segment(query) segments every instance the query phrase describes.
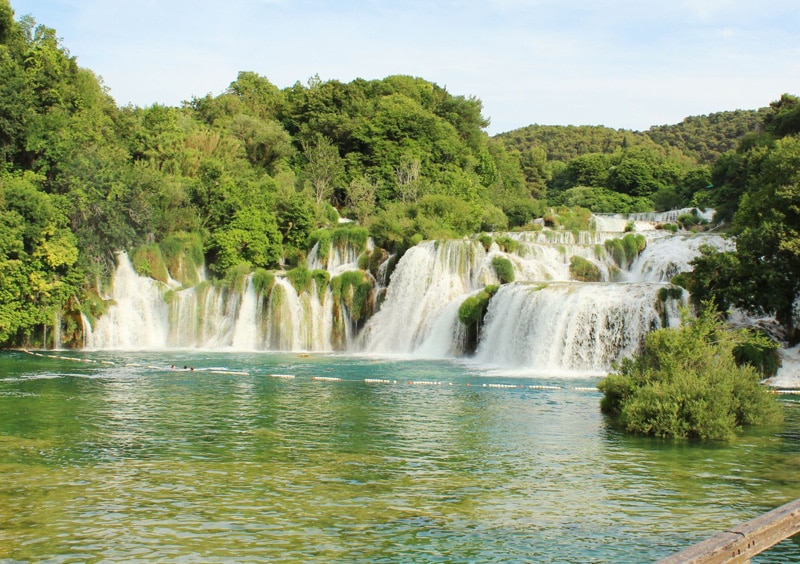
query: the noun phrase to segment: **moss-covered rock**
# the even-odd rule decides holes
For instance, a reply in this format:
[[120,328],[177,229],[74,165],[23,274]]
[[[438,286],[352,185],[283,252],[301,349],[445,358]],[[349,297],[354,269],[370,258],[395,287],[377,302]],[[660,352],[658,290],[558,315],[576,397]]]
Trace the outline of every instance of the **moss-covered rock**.
[[515,281],[515,273],[513,265],[509,259],[501,256],[495,256],[492,260],[492,266],[501,284],[509,283]]
[[135,271],[141,276],[149,277],[164,283],[167,283],[169,279],[169,273],[160,248],[157,244],[151,244],[137,248],[133,253],[131,257],[131,262]]
[[600,270],[596,264],[580,256],[575,255],[570,258],[570,265],[569,269],[571,277],[575,280],[585,282],[598,282],[602,280],[602,275]]

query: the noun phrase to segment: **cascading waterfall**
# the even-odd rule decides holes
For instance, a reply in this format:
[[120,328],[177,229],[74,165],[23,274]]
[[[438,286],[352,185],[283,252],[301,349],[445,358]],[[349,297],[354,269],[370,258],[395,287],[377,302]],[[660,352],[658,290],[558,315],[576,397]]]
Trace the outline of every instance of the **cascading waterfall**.
[[127,255],[120,253],[110,298],[114,304],[97,322],[91,333],[89,348],[130,349],[157,349],[166,347],[169,330],[168,307],[162,296],[162,292],[166,289],[162,283],[137,275]]
[[475,357],[479,363],[507,368],[521,368],[546,373],[569,371],[607,371],[610,366],[638,349],[647,333],[662,326],[662,317],[671,323],[679,319],[677,300],[657,301],[657,290],[665,285],[638,284],[572,283],[539,284],[523,282],[502,286],[490,303],[482,338]]
[[[257,288],[252,274],[225,288],[203,280],[188,289],[138,276],[125,255],[120,255],[110,298],[115,301],[106,314],[84,332],[88,349],[192,348],[233,350],[330,351],[336,348],[380,354],[405,354],[435,358],[458,356],[464,353],[467,329],[458,319],[459,308],[466,298],[500,282],[492,263],[499,256],[512,264],[517,282],[503,285],[492,298],[479,330],[475,361],[485,364],[520,370],[601,372],[638,348],[647,332],[679,320],[678,307],[686,298],[662,291],[676,273],[687,269],[703,243],[725,250],[730,244],[720,236],[679,234],[644,229],[648,247],[629,265],[619,266],[603,244],[624,234],[616,229],[629,229],[628,220],[595,219],[596,232],[549,231],[497,234],[491,245],[474,239],[423,242],[405,252],[392,274],[380,309],[366,321],[357,325],[347,317],[349,313],[329,287],[319,289],[314,282],[300,293],[282,273],[275,273],[269,289]],[[331,245],[322,259],[317,247],[309,254],[308,269],[325,269],[334,277],[357,269],[360,250],[350,245]],[[576,256],[596,267],[598,282],[575,282],[569,265]]]
[[386,298],[380,310],[369,321],[363,335],[361,348],[366,351],[378,353],[412,353],[424,345],[430,350],[442,351],[442,347],[432,343],[425,344],[430,339],[450,339],[450,333],[444,335],[434,332],[434,328],[441,329],[443,324],[452,326],[452,322],[438,320],[444,308],[449,312],[451,320],[456,319],[458,306],[467,294],[488,284],[498,284],[497,278],[487,262],[488,254],[478,241],[453,240],[438,242],[432,241],[424,242],[407,251],[398,264],[387,291]]

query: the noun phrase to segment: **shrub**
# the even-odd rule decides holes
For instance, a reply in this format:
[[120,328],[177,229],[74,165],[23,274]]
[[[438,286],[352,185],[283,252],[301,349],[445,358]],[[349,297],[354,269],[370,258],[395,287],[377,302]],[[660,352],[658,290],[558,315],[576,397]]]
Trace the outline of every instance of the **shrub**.
[[472,296],[467,297],[460,306],[458,312],[458,317],[460,322],[466,325],[471,325],[479,322],[485,313],[488,306],[488,302],[498,289],[497,285],[488,285],[480,292]]
[[487,252],[488,252],[492,244],[493,240],[493,239],[490,235],[486,234],[481,234],[478,238],[478,240],[482,245]]
[[370,313],[369,308],[373,285],[372,281],[365,271],[348,271],[331,279],[330,284],[335,304],[342,303],[346,306],[351,320],[356,322],[367,317]]
[[744,425],[773,424],[782,421],[782,412],[774,396],[760,384],[760,373],[748,363],[738,364],[735,349],[753,339],[752,335],[742,330],[734,331],[725,327],[715,306],[708,303],[700,317],[692,320],[685,309],[682,327],[677,329],[665,328],[652,332],[647,336],[643,352],[634,358],[625,359],[617,373],[610,374],[597,385],[604,394],[601,404],[601,410],[628,432],[665,437],[728,440]]
[[253,274],[252,283],[257,294],[262,295],[268,295],[274,286],[275,278],[274,273],[261,268],[257,268]]
[[167,268],[171,277],[185,285],[194,285],[200,282],[198,271],[204,265],[203,242],[202,237],[196,233],[181,233],[171,235],[159,243],[159,246]]
[[306,266],[300,266],[285,272],[286,277],[295,289],[298,294],[309,291],[312,279],[312,273]]
[[332,237],[331,231],[324,229],[320,229],[310,233],[306,245],[306,249],[310,251],[314,246],[318,244],[317,254],[319,258],[323,260],[327,258],[329,254],[331,245]]
[[665,287],[661,288],[658,293],[658,297],[661,302],[665,302],[669,299],[681,299],[683,295],[683,288],[679,286],[675,285],[676,286]]
[[640,234],[627,233],[624,237],[606,240],[604,244],[606,250],[620,267],[627,267],[646,247],[646,238]]
[[501,284],[509,283],[515,281],[515,274],[513,266],[510,260],[504,257],[496,256],[492,260],[492,265]]
[[507,253],[513,253],[518,249],[519,245],[518,241],[507,236],[500,236],[495,239],[496,244],[497,243],[501,250]]
[[601,281],[602,277],[600,270],[594,263],[580,256],[575,255],[570,258],[570,273],[573,279],[585,282],[597,282]]
[[331,241],[335,245],[339,247],[343,247],[348,244],[352,246],[360,252],[366,251],[367,242],[369,238],[369,230],[362,227],[341,227],[333,231]]
[[320,299],[322,299],[328,286],[330,279],[330,274],[327,270],[321,269],[316,269],[312,271],[311,278],[315,282],[317,291]]
[[168,270],[160,249],[158,245],[154,244],[150,244],[139,248],[135,250],[131,258],[131,262],[136,272],[141,276],[149,277],[165,283],[168,282],[169,277]]

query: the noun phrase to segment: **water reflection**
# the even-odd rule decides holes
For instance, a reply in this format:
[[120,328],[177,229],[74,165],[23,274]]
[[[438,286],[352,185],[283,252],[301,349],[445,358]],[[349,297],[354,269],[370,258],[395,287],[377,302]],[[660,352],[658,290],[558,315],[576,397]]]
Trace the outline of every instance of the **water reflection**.
[[[800,461],[798,404],[788,403],[787,427],[746,434],[732,444],[700,445],[627,437],[608,427],[598,408],[598,393],[570,389],[484,388],[485,377],[453,364],[297,355],[186,355],[181,357],[123,355],[107,358],[116,365],[80,366],[53,364],[12,369],[0,385],[0,559],[39,560],[160,559],[278,561],[446,561],[451,562],[568,561],[595,562],[652,560],[800,495],[800,487],[792,479]],[[775,553],[786,559],[800,557],[796,543],[790,543]],[[195,372],[170,370],[171,363],[196,365]],[[269,373],[293,373],[295,380],[270,379]],[[342,377],[342,382],[314,381],[311,376]],[[442,385],[414,386],[408,381],[441,381]],[[364,383],[364,378],[389,380],[398,384]]]

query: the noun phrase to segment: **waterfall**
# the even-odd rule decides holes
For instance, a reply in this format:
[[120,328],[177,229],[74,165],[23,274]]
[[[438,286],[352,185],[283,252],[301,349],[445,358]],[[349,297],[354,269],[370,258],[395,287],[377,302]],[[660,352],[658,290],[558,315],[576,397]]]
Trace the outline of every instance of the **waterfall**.
[[[282,271],[256,281],[251,273],[234,282],[213,284],[200,275],[198,284],[185,288],[162,283],[137,275],[126,255],[120,254],[109,296],[109,310],[92,326],[84,319],[85,347],[97,349],[189,348],[246,351],[321,351],[344,350],[383,354],[403,354],[429,358],[450,358],[474,350],[476,362],[508,369],[557,373],[568,371],[599,373],[638,349],[649,331],[679,321],[678,307],[688,296],[675,299],[672,292],[664,292],[674,274],[688,269],[704,243],[719,249],[731,249],[731,242],[717,235],[671,233],[661,230],[645,230],[647,247],[629,264],[607,249],[606,241],[623,237],[628,218],[595,219],[595,231],[578,232],[549,230],[493,234],[491,241],[483,238],[423,242],[405,252],[391,275],[387,276],[389,261],[382,257],[375,292],[386,293],[378,310],[366,320],[366,308],[353,320],[340,290],[334,300],[333,285],[318,289],[319,275],[299,292]],[[511,263],[516,281],[501,286],[491,300],[477,332],[459,321],[458,310],[466,298],[500,282],[493,263],[498,257]],[[307,264],[310,270],[326,270],[333,278],[358,269],[359,249],[347,244],[331,246],[322,259],[317,246],[310,252]],[[576,282],[572,262],[594,271],[591,282]]]
[[490,303],[480,344],[476,353],[476,360],[483,364],[553,373],[563,371],[607,371],[612,364],[633,353],[638,349],[647,333],[662,326],[662,316],[666,317],[668,325],[679,321],[677,300],[668,300],[661,312],[658,308],[658,290],[666,285],[640,284],[569,283],[538,284],[516,283],[502,287]]
[[167,343],[167,336],[169,332],[169,311],[161,293],[167,289],[165,285],[152,279],[139,276],[135,271],[127,255],[122,253],[117,256],[118,265],[114,277],[113,287],[109,298],[115,303],[98,321],[89,336],[88,348],[135,349],[164,348]]
[[457,315],[458,305],[468,293],[489,284],[499,283],[486,261],[488,255],[481,244],[475,241],[455,240],[438,242],[424,242],[407,251],[398,264],[386,293],[386,298],[380,310],[368,323],[362,339],[362,348],[368,352],[389,353],[413,353],[430,338],[437,339],[448,338],[432,334],[443,309],[448,309],[453,316]]
[[331,309],[322,303],[325,297],[330,303],[329,291],[320,298],[316,287],[299,295],[288,280],[278,275],[269,296],[257,296],[251,276],[245,278],[241,284],[230,287],[216,287],[205,281],[191,288],[175,289],[136,274],[126,254],[120,254],[109,299],[114,302],[93,328],[86,319],[84,332],[87,349],[149,349],[182,348],[219,349],[248,351],[255,350],[293,350],[332,351],[330,335],[333,323]]
[[700,255],[700,246],[707,245],[721,251],[735,249],[732,241],[721,236],[704,234],[689,234],[667,235],[661,232],[656,232],[648,241],[647,246],[632,264],[630,269],[632,281],[654,282],[668,282],[675,276],[681,272],[692,270],[690,262],[696,257]]

